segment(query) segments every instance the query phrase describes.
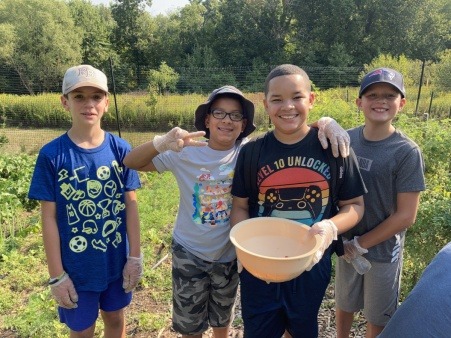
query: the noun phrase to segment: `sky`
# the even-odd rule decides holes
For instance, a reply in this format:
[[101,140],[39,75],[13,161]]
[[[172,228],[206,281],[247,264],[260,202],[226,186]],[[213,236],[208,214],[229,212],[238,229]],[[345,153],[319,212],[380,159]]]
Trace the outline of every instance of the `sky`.
[[[152,0],[152,5],[150,9],[150,13],[153,15],[163,14],[167,14],[167,12],[175,9],[179,7],[183,7],[189,3],[189,1],[187,0]],[[91,0],[91,3],[96,4],[103,4],[108,6],[111,1],[109,0]]]

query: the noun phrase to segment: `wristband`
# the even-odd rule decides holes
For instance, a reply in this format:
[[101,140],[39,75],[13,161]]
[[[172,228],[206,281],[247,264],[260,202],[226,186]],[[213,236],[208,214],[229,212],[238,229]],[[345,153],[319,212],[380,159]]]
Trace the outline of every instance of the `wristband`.
[[63,278],[66,274],[66,273],[64,270],[63,273],[60,275],[54,278],[50,278],[48,282],[48,285],[52,285],[55,284]]

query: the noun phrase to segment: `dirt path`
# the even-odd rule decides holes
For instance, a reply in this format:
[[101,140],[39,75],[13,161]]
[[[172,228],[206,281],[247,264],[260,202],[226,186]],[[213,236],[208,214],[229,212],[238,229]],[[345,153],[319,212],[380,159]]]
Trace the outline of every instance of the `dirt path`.
[[[336,337],[335,326],[335,306],[333,284],[332,282],[327,291],[319,313],[319,338],[331,338]],[[132,323],[127,326],[127,336],[137,338],[180,338],[181,336],[174,332],[171,328],[168,322],[168,326],[157,333],[142,332],[138,326]],[[148,292],[143,290],[135,293],[134,299],[129,311],[137,311],[142,312],[144,307],[150,311],[160,312],[168,310],[166,304],[163,309],[157,304],[149,299]],[[365,321],[360,314],[356,317],[356,321],[351,333],[350,337],[358,338],[365,337]],[[234,325],[229,335],[230,338],[243,338],[242,328],[242,324]],[[235,312],[236,322],[242,323],[240,319],[241,315],[241,308],[238,297]],[[213,336],[211,329],[204,334],[204,338],[212,338]]]

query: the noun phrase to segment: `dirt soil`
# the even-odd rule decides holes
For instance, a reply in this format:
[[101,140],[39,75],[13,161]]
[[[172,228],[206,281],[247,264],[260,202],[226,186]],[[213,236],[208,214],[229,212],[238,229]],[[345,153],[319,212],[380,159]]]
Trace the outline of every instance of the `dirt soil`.
[[[336,337],[335,324],[335,303],[334,298],[333,283],[331,283],[327,291],[319,313],[319,338],[329,338]],[[172,330],[169,322],[167,327],[158,332],[142,332],[136,323],[132,323],[127,326],[127,337],[142,338],[180,338],[181,336]],[[129,310],[134,312],[136,308],[140,308],[139,312],[144,308],[151,312],[162,312],[167,311],[166,303],[163,308],[149,297],[149,293],[144,290],[135,292],[133,301]],[[357,314],[355,320],[354,325],[350,337],[358,338],[365,337],[365,321],[361,314]],[[230,338],[243,338],[242,324],[233,326],[229,335]],[[235,312],[236,319],[241,317],[241,309],[238,297]],[[203,338],[214,338],[210,328],[204,335]],[[241,319],[234,322],[242,323]]]
[[[333,283],[331,283],[327,291],[320,310],[318,318],[319,324],[319,338],[332,338],[336,337],[335,326],[335,308]],[[147,311],[151,313],[160,313],[168,311],[168,305],[159,303],[152,298],[148,289],[146,288],[135,291],[131,305],[127,308],[126,312],[140,313]],[[139,323],[135,321],[129,321],[126,329],[127,337],[140,338],[180,338],[181,336],[172,330],[169,321],[166,327],[157,332],[145,332],[139,327]],[[235,310],[235,314],[236,318],[234,322],[239,324],[234,325],[230,331],[229,338],[243,338],[243,334],[241,316],[241,310],[238,291],[237,304]],[[354,324],[349,337],[360,338],[365,337],[365,321],[360,313],[355,316]],[[0,329],[0,338],[18,338],[19,336],[13,331]],[[214,338],[210,328],[204,335],[203,338]]]

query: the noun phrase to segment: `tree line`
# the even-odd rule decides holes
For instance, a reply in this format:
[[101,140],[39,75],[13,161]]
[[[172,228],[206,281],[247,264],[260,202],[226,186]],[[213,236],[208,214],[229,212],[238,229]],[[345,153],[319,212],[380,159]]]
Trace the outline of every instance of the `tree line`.
[[[88,0],[0,0],[0,35],[3,41],[0,50],[0,92],[32,94],[59,90],[64,71],[73,64],[87,63],[102,69],[108,74],[111,64],[120,76],[116,87],[121,92],[148,88],[149,77],[156,76],[153,70],[176,70],[178,82],[171,90],[190,92],[210,91],[214,83],[254,83],[259,85],[271,66],[282,63],[293,63],[309,69],[327,69],[332,74],[323,87],[357,83],[356,69],[361,69],[379,55],[435,63],[450,59],[451,37],[449,26],[451,19],[451,4],[449,0],[192,0],[184,7],[166,15],[151,16],[147,9],[152,5],[152,0],[112,0],[109,5],[94,5]],[[207,78],[210,84],[207,89],[191,83]],[[248,90],[259,89],[249,85]]]

